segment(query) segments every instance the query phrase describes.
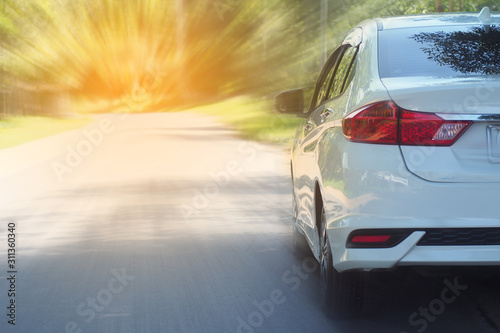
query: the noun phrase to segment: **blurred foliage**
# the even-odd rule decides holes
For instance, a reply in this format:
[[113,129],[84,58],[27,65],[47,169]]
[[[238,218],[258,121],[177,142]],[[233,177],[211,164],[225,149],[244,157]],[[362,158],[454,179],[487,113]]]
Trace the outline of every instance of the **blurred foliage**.
[[93,120],[90,118],[57,118],[34,116],[13,116],[0,119],[0,149],[12,147],[34,140],[40,139],[46,137],[59,133],[79,128],[88,124]]
[[215,116],[222,121],[232,125],[235,130],[245,139],[277,144],[286,144],[289,148],[298,126],[303,122],[303,118],[299,118],[292,115],[286,115],[275,112],[269,112],[273,107],[268,101],[245,97],[235,97],[224,101],[206,105],[193,109],[193,111],[206,115]]
[[446,32],[442,31],[429,33],[424,32],[411,36],[415,41],[425,46],[421,49],[428,55],[428,59],[432,59],[441,66],[447,66],[457,72],[464,74],[478,73],[488,75],[500,75],[500,69],[497,64],[500,64],[500,50],[498,46],[500,39],[500,29],[497,27],[491,27],[487,33],[483,27],[474,27],[468,31],[460,31]]
[[[125,107],[129,111],[143,111],[216,100],[231,96],[251,93],[269,95],[287,88],[313,85],[321,66],[320,0],[123,0],[2,0],[0,11],[0,24],[2,80],[3,87],[18,81],[43,89],[60,90],[80,98],[99,101],[107,100],[116,108]],[[500,9],[498,2],[481,0],[329,0],[328,5],[328,50],[332,50],[350,28],[361,20],[377,16],[387,16],[444,11],[477,11],[487,5],[494,11]]]

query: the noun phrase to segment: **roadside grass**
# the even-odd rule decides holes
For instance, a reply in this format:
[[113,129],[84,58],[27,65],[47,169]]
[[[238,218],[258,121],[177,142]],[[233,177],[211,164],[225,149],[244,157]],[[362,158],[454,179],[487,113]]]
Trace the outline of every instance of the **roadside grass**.
[[56,118],[36,116],[12,116],[0,119],[0,149],[16,146],[30,141],[39,139],[63,132],[79,128],[91,122],[91,118],[87,117],[77,118]]
[[239,97],[212,104],[193,109],[191,110],[206,115],[215,116],[223,122],[227,123],[234,127],[240,134],[243,138],[257,141],[284,145],[289,147],[294,136],[298,126],[302,123],[303,119],[295,116],[280,114],[274,111],[271,102],[263,100],[252,99],[248,97]]
[[[245,139],[268,143],[279,144],[289,148],[298,126],[302,123],[303,119],[293,116],[280,114],[274,111],[271,101],[259,99],[253,99],[249,97],[238,97],[208,105],[197,107],[189,110],[202,114],[216,117],[231,126]],[[0,118],[0,149],[8,148],[63,132],[79,128],[91,122],[91,117],[85,116],[74,118],[56,118],[36,116],[12,116]]]

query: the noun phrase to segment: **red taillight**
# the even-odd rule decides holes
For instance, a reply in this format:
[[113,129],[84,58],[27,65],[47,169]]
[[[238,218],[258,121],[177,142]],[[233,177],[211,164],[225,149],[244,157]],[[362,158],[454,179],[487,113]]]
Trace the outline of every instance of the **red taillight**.
[[354,236],[351,240],[352,243],[383,243],[387,242],[390,238],[392,236],[388,235],[357,235],[359,236]]
[[427,113],[410,111],[398,108],[393,102],[386,101],[369,105],[358,110],[350,114],[343,119],[343,132],[345,137],[349,140],[355,142],[386,144],[450,146],[455,142],[471,123],[470,121],[447,121],[432,113]]
[[347,139],[351,141],[359,142],[393,144],[397,144],[397,126],[398,122],[397,115],[398,109],[392,102],[383,102],[370,105],[356,111],[347,116],[343,120],[343,132]]
[[414,111],[401,110],[400,117],[400,145],[425,145],[448,146],[452,145],[465,130],[471,122],[467,121],[446,121],[434,114],[430,113],[412,112]]

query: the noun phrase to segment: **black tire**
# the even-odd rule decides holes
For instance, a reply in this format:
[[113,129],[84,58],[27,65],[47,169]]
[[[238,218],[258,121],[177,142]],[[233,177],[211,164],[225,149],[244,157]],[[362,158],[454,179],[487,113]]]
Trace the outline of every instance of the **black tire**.
[[292,226],[293,230],[293,253],[295,257],[299,259],[303,259],[307,257],[311,257],[312,253],[310,249],[306,239],[304,235],[303,235],[299,232],[295,223],[294,222]]
[[322,304],[324,312],[328,317],[335,318],[350,318],[360,315],[363,304],[363,300],[365,281],[363,272],[352,271],[340,273],[335,270],[333,266],[333,260],[330,245],[326,231],[326,225],[324,209],[322,209],[321,220],[320,240],[321,244],[320,261],[320,278],[322,297]]

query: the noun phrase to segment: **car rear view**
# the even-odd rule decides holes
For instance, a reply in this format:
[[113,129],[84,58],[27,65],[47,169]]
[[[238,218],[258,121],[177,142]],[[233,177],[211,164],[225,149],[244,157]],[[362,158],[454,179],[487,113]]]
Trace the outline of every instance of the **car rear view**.
[[439,15],[425,20],[397,18],[378,20],[378,64],[380,79],[388,94],[389,99],[368,104],[343,118],[343,134],[351,143],[399,146],[402,162],[395,173],[385,174],[395,183],[389,193],[382,191],[372,194],[377,197],[354,215],[331,228],[331,242],[338,244],[346,236],[345,251],[334,258],[334,267],[339,271],[354,269],[391,268],[398,266],[420,266],[429,265],[452,266],[500,266],[500,221],[497,207],[500,190],[500,32],[498,17],[487,15],[479,19],[472,15]]
[[[500,267],[500,215],[497,208],[500,191],[500,16],[485,9],[480,13],[442,14],[375,19],[362,22],[349,33],[327,62],[317,82],[309,111],[301,115],[307,119],[298,131],[292,147],[292,166],[295,248],[299,249],[301,235],[319,262],[324,309],[331,314],[346,315],[356,313],[362,307],[365,279],[374,271],[410,267],[491,267]],[[276,103],[278,111],[292,113],[302,108],[303,92],[299,89],[284,92],[277,97]]]

